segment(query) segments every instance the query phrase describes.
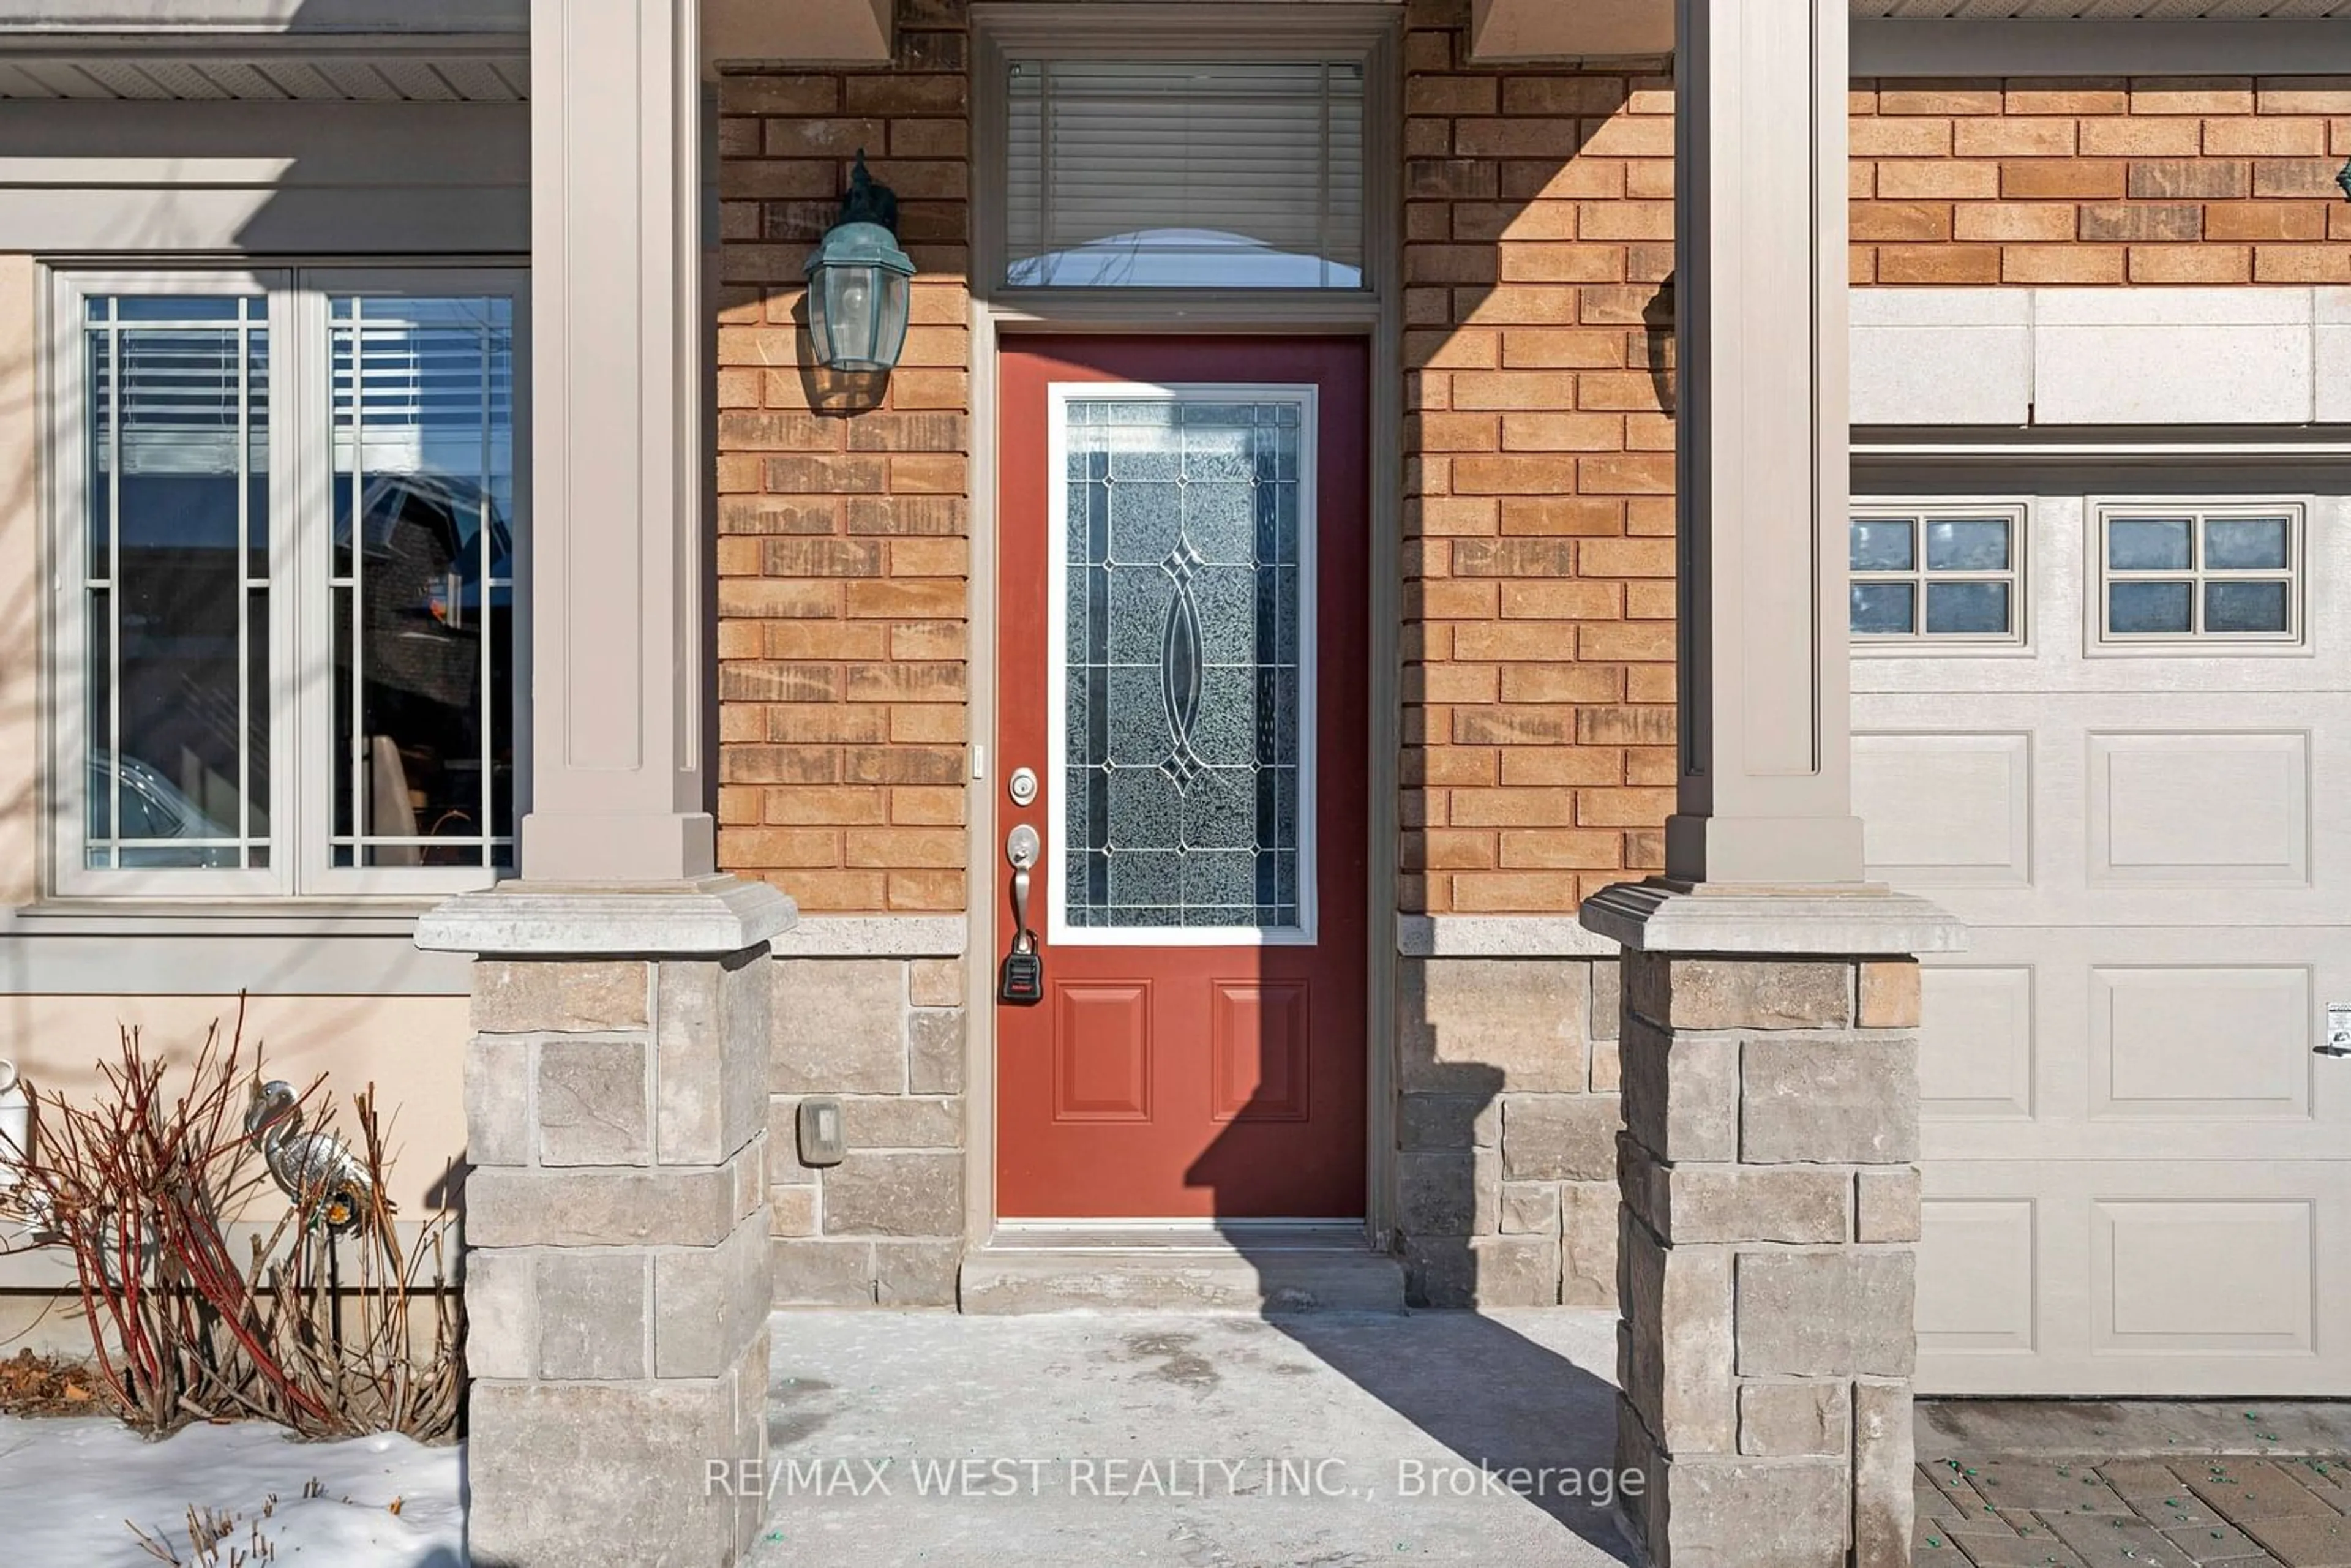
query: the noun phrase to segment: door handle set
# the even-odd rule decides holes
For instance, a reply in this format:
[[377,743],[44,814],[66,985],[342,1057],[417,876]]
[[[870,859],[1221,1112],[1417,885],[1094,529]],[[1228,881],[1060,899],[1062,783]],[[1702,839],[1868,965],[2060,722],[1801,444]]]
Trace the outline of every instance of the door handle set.
[[1025,823],[1015,826],[1007,836],[1006,857],[1012,867],[1011,895],[1015,931],[1011,948],[1003,961],[999,977],[999,1000],[1013,1005],[1031,1005],[1042,1000],[1042,961],[1029,918],[1032,871],[1041,857],[1041,842],[1034,827]]

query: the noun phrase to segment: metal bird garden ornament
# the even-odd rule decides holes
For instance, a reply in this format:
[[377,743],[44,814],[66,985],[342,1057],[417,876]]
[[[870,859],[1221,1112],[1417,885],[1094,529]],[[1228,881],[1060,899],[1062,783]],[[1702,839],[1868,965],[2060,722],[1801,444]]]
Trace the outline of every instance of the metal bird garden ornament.
[[246,1137],[256,1145],[277,1186],[298,1207],[336,1235],[361,1229],[374,1207],[374,1187],[366,1166],[338,1136],[327,1131],[305,1132],[298,1094],[288,1082],[274,1080],[257,1085],[245,1120]]

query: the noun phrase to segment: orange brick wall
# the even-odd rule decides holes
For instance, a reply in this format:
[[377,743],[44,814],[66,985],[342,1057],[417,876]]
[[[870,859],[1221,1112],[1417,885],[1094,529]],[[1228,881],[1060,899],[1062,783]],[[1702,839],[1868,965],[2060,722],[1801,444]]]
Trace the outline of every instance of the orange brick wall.
[[[1582,70],[1467,67],[1461,0],[1407,0],[1403,96],[1405,438],[1403,909],[1437,913],[1565,913],[1600,885],[1657,869],[1673,792],[1672,112],[1663,61]],[[887,69],[728,75],[721,90],[720,561],[721,863],[780,883],[810,911],[955,911],[965,907],[968,515],[967,61],[965,0],[901,0],[899,59]],[[2351,78],[2269,80],[1860,81],[1854,84],[1854,277],[1861,285],[2351,281],[2351,214],[2332,178],[2351,148]],[[861,145],[902,198],[902,237],[921,268],[906,353],[879,408],[851,412],[807,364],[800,271]]]
[[[887,69],[725,76],[720,93],[722,252],[718,351],[719,863],[777,883],[810,911],[959,911],[964,908],[969,362],[967,276],[967,45],[962,0],[902,0],[897,59]],[[863,409],[867,390],[831,382],[810,366],[801,271],[809,250],[835,219],[852,157],[864,148],[873,174],[901,195],[901,241],[919,267],[905,350],[879,407]]]
[[1855,81],[1853,95],[1853,280],[1859,285],[2351,284],[2351,211],[2334,178],[2351,152],[2351,75],[2347,77]]
[[1670,80],[1655,67],[1576,72],[1466,67],[1463,7],[1439,2],[1411,6],[1404,85],[1405,382],[1404,909],[1428,912],[1567,912],[1596,887],[1658,868],[1674,780],[1672,430],[1663,400],[1670,372],[1673,136]]

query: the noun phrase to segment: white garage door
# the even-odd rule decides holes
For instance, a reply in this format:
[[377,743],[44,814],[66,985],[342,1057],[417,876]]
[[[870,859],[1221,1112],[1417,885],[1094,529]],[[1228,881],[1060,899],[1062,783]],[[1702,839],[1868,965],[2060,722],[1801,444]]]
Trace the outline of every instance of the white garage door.
[[2015,468],[1858,473],[1854,550],[1855,789],[1875,876],[1942,902],[1971,927],[1970,949],[1928,968],[1922,1060],[1926,1204],[1918,1313],[1922,1393],[2346,1395],[2351,1384],[2351,1061],[2315,1055],[2329,1002],[2351,1004],[2351,525],[2343,471],[2252,466],[2194,473],[2152,465],[2023,473]]

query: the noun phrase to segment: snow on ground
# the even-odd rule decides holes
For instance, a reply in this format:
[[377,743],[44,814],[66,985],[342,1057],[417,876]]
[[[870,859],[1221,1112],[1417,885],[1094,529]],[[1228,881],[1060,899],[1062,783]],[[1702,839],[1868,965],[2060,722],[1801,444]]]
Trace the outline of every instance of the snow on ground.
[[[111,1418],[0,1418],[0,1555],[14,1568],[156,1568],[125,1521],[171,1542],[184,1563],[199,1561],[188,1543],[185,1513],[190,1505],[235,1513],[237,1526],[222,1547],[248,1545],[251,1525],[273,1493],[277,1502],[260,1528],[275,1548],[275,1566],[313,1564],[325,1568],[462,1568],[461,1447],[423,1447],[402,1437],[380,1436],[330,1444],[293,1443],[276,1427],[259,1423],[190,1427],[161,1443],[150,1443]],[[305,1484],[316,1479],[321,1495],[305,1500]]]

